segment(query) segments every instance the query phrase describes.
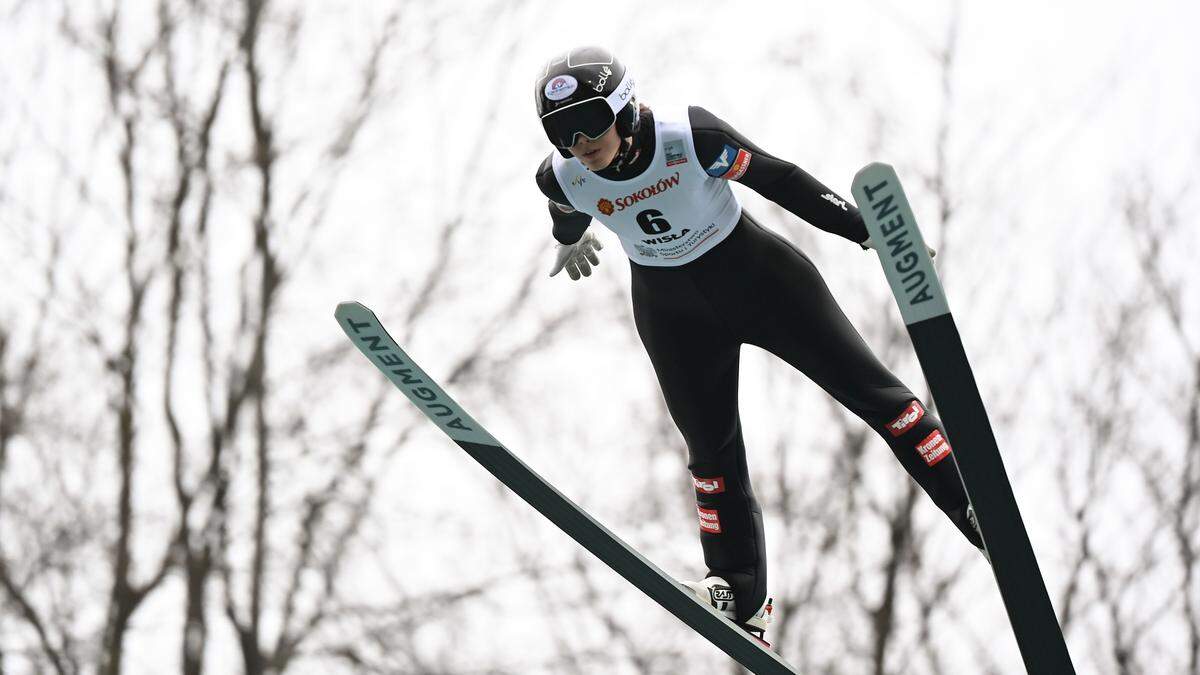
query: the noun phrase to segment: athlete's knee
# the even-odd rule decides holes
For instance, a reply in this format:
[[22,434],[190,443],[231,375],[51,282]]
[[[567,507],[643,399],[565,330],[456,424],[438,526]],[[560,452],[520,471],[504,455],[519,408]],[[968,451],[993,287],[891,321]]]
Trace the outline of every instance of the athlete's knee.
[[958,484],[957,472],[952,469],[953,462],[949,462],[951,449],[939,419],[914,397],[907,401],[901,409],[875,429],[888,443],[897,457],[908,470],[937,501],[937,493],[947,492],[940,484],[949,482],[952,488]]
[[880,434],[890,443],[899,442],[902,438],[905,442],[915,436],[922,436],[941,426],[935,414],[929,411],[919,399],[909,394],[902,402],[883,412],[882,416],[875,419],[873,425]]

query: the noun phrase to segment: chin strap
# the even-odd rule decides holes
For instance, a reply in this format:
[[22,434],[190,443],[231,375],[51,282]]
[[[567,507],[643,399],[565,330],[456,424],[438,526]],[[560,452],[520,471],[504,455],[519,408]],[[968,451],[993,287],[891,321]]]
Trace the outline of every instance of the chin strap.
[[625,167],[634,163],[640,155],[640,149],[633,149],[633,139],[630,137],[623,137],[621,141],[621,145],[613,161],[608,167],[619,173]]

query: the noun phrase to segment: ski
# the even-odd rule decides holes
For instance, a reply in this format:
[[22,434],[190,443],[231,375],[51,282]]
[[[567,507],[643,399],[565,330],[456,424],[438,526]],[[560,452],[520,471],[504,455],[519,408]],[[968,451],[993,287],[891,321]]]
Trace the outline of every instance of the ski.
[[852,190],[914,346],[920,364],[939,409],[967,495],[973,505],[978,525],[1027,671],[1034,675],[1063,675],[1075,672],[1026,530],[957,327],[909,203],[892,166],[874,162],[855,174]]
[[793,674],[797,671],[709,605],[701,602],[695,595],[615,535],[537,474],[490,434],[460,406],[399,347],[370,309],[357,302],[342,302],[336,308],[335,317],[347,336],[370,361],[433,422],[476,461],[560,529],[652,599],[753,673],[761,675]]

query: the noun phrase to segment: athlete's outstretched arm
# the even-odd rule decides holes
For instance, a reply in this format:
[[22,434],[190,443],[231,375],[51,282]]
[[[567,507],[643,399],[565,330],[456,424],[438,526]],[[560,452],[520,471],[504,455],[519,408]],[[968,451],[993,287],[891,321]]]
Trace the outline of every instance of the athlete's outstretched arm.
[[767,153],[713,114],[698,106],[689,106],[689,115],[697,157],[710,175],[740,182],[816,227],[848,239],[860,245],[868,239],[868,233],[858,210],[850,201],[839,196],[799,167]]
[[553,236],[560,243],[566,245],[578,242],[591,223],[591,215],[575,210],[570,204],[554,174],[550,158],[548,155],[537,171],[536,181],[539,187],[549,200],[548,207],[553,224]]

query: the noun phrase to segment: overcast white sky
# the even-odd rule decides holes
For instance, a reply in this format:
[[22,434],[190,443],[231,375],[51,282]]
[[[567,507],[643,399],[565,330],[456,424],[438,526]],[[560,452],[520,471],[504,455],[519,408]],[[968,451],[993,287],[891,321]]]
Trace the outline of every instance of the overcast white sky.
[[[1014,488],[1026,509],[1043,497],[1054,477],[1036,471],[1038,439],[1052,419],[1049,385],[1083,379],[1086,350],[1055,350],[1039,390],[1011,392],[1002,352],[1020,362],[1047,340],[1063,340],[1090,330],[1090,310],[1121,289],[1132,271],[1120,252],[1129,246],[1112,221],[1122,182],[1144,176],[1164,195],[1173,195],[1195,177],[1200,144],[1199,2],[1091,3],[962,3],[953,84],[950,180],[963,201],[947,240],[919,176],[933,169],[933,143],[944,104],[934,50],[943,46],[952,6],[947,2],[565,3],[527,3],[492,15],[470,2],[419,3],[407,11],[397,48],[386,61],[389,99],[366,131],[329,207],[335,225],[320,233],[282,304],[296,350],[278,350],[280,361],[300,369],[307,348],[336,343],[333,306],[352,297],[374,307],[385,323],[425,264],[442,223],[464,203],[488,205],[466,213],[469,244],[457,256],[447,302],[433,311],[436,326],[405,345],[434,377],[455,357],[456,338],[530,263],[549,268],[553,253],[544,201],[533,182],[533,172],[547,151],[530,96],[533,78],[544,58],[573,45],[593,43],[612,47],[635,73],[642,102],[704,105],[772,153],[801,165],[846,198],[854,171],[873,160],[897,166],[930,242],[948,251],[939,261],[968,353],[976,356],[985,400],[1030,399],[1022,407],[1037,423],[996,429],[1012,473],[1031,477]],[[51,221],[66,234],[67,255],[96,289],[116,288],[120,259],[110,130],[100,132],[103,85],[93,68],[56,35],[57,3],[0,1],[0,42],[8,46],[0,71],[0,321],[27,319],[43,283],[36,264],[47,255],[42,230]],[[601,231],[606,245],[598,275],[582,283],[546,278],[536,291],[547,311],[578,302],[597,306],[533,367],[511,374],[518,401],[487,401],[451,391],[481,421],[578,502],[619,519],[620,507],[579,473],[603,476],[638,458],[620,454],[630,407],[657,395],[649,365],[615,296],[628,293],[628,269],[615,238]],[[351,95],[344,84],[387,4],[344,1],[301,3],[310,17],[286,92],[268,93],[298,154],[327,128],[330,111]],[[426,475],[407,497],[426,493],[435,511],[480,527],[497,547],[538,520],[518,507],[504,512],[512,520],[496,528],[490,480],[431,427],[412,441],[421,448],[388,466],[398,485]],[[845,242],[771,213],[757,196],[735,185],[747,206],[810,252],[853,321],[875,317],[888,290],[876,259]],[[415,587],[446,587],[491,571],[483,555],[411,557],[404,542],[379,554]],[[785,365],[747,349],[742,376],[743,419],[751,448],[783,414],[766,395],[767,372]],[[61,168],[68,163],[107,207],[83,213],[58,193]],[[1066,285],[1069,303],[1044,326],[1012,325],[997,318],[1007,312],[1030,317],[1049,313],[1055,285]],[[561,462],[546,437],[568,438],[611,453]],[[132,32],[151,29],[154,2],[123,2]],[[439,534],[412,523],[378,537],[436,541]],[[493,121],[481,128],[481,94],[502,83]],[[1030,520],[1035,546],[1055,543],[1054,527]],[[154,672],[167,655],[140,654],[130,672]],[[561,535],[541,531],[549,556],[570,554]],[[387,495],[379,512],[403,521],[405,501]],[[448,486],[488,499],[445,502]],[[212,663],[230,664],[233,644],[223,640]],[[150,605],[138,618],[146,631],[162,610]],[[912,363],[898,371],[916,390],[921,380]],[[1011,665],[1016,651],[1002,643],[995,657]],[[787,565],[789,551],[772,550],[773,565]],[[769,472],[760,459],[752,448],[751,470]],[[698,554],[689,529],[678,540]],[[205,52],[196,50],[197,70],[205,73]],[[1004,620],[994,602],[987,620]],[[1058,570],[1042,563],[1052,586]],[[870,110],[887,114],[881,128]],[[1192,264],[1182,249],[1174,262]],[[226,205],[232,223],[239,205]],[[796,375],[795,387],[813,387]]]

